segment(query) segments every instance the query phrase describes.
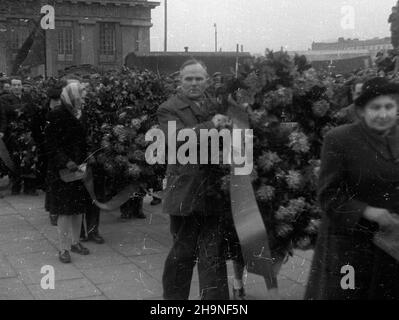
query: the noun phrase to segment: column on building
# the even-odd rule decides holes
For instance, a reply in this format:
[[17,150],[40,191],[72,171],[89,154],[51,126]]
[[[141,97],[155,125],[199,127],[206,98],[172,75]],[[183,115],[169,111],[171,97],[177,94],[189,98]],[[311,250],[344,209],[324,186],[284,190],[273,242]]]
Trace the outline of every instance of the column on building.
[[0,17],[0,72],[5,73],[7,73],[7,49],[6,45],[7,41],[7,27],[5,18],[3,21]]

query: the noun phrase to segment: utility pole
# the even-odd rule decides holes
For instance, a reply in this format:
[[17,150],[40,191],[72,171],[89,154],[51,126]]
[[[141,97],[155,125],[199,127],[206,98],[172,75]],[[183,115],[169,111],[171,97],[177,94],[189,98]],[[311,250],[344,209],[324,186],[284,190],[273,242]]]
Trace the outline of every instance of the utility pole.
[[168,28],[167,21],[167,0],[163,0],[165,1],[164,6],[164,25],[165,23],[164,28],[164,51],[167,52],[167,26]]
[[217,35],[217,25],[218,24],[214,23],[215,33],[215,52],[219,51],[218,50]]

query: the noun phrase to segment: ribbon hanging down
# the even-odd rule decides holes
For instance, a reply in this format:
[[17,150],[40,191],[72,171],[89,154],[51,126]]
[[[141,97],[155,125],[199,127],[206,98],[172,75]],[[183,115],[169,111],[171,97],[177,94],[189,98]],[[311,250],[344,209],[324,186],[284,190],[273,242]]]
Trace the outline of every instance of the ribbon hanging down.
[[94,180],[91,167],[84,164],[79,166],[78,170],[73,172],[67,169],[60,170],[59,174],[62,180],[67,183],[74,181],[81,180],[87,190],[95,205],[101,209],[107,211],[113,211],[117,209],[135,195],[139,190],[138,186],[133,184],[129,185],[116,195],[110,200],[105,203],[99,202],[95,194],[94,187]]
[[[9,154],[8,150],[5,145],[1,137],[0,139],[0,160],[2,160],[7,168],[12,172],[16,171],[15,170],[15,166]],[[10,187],[11,183],[11,179],[8,179],[8,180],[7,184],[3,185],[0,186],[0,191],[6,190]]]
[[[230,187],[230,191],[232,214],[235,227],[240,243],[244,260],[247,268],[247,271],[264,277],[268,289],[273,289],[277,288],[277,281],[276,276],[273,270],[273,261],[268,240],[267,231],[257,204],[251,181],[250,175],[239,175],[235,174],[235,168],[237,167],[234,163],[231,168]],[[233,127],[237,129],[249,129],[248,113],[243,108],[233,101],[229,101],[229,108],[227,112],[233,123]]]
[[97,200],[94,190],[94,181],[91,168],[88,166],[86,177],[82,180],[85,186],[95,205],[101,209],[107,211],[112,211],[117,209],[125,203],[131,198],[139,191],[139,186],[131,184],[126,187],[109,201],[105,203],[102,203]]
[[15,166],[10,156],[7,148],[5,144],[2,139],[1,137],[0,140],[0,158],[11,172],[15,171]]

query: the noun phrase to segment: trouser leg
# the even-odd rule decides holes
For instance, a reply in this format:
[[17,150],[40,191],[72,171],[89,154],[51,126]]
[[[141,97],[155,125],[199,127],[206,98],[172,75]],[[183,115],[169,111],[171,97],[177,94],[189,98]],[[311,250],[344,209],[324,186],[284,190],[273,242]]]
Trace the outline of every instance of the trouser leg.
[[36,191],[37,183],[35,179],[29,178],[25,178],[23,179],[24,183],[24,193],[31,193]]
[[80,242],[80,234],[82,222],[82,214],[77,214],[79,215],[73,215],[71,220],[72,230],[72,245],[75,245]]
[[194,217],[186,217],[170,216],[170,228],[174,241],[170,252],[166,260],[162,279],[164,300],[187,300],[189,297],[192,276],[197,257],[197,246],[199,230],[199,224]]
[[71,245],[69,236],[72,226],[72,216],[62,215],[61,214],[58,218],[58,224],[57,226],[59,238],[59,247],[60,251],[66,250],[70,250]]
[[[85,217],[84,217],[87,229],[87,235],[98,235],[99,231],[98,231],[100,220],[100,209],[94,204],[89,203],[91,204],[88,204],[86,212]],[[82,223],[81,237],[85,237],[86,236],[84,228],[84,226]]]
[[10,151],[11,158],[14,164],[14,171],[10,173],[10,177],[12,184],[12,193],[18,193],[20,192],[22,187],[21,168],[21,161],[18,155],[12,151],[13,149],[12,147],[8,147],[9,153]]
[[12,193],[18,193],[21,191],[22,185],[22,180],[18,171],[16,171],[10,174],[10,178],[12,183]]
[[223,225],[220,217],[203,217],[201,223],[201,229],[198,240],[199,250],[198,270],[201,299],[204,300],[228,300],[229,298],[227,272],[223,243]]

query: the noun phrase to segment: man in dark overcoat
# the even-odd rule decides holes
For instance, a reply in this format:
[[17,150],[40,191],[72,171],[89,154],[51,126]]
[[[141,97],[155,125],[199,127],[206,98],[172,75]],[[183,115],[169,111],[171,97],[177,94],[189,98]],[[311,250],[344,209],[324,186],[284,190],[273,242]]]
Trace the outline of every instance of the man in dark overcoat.
[[[201,299],[205,300],[224,299],[229,299],[226,266],[223,254],[223,208],[218,206],[222,203],[214,200],[214,190],[215,178],[209,169],[211,165],[189,164],[183,164],[168,163],[166,176],[167,184],[164,194],[163,213],[170,215],[170,228],[173,238],[173,245],[165,263],[163,275],[163,280],[164,299],[169,300],[185,300],[189,297],[193,268],[198,260],[199,283]],[[228,125],[229,121],[227,117],[218,113],[218,105],[205,95],[208,77],[206,67],[201,63],[195,60],[191,60],[182,65],[180,72],[180,88],[177,93],[159,107],[157,114],[160,126],[168,141],[168,135],[174,135],[172,123],[176,125],[176,134],[182,129],[192,129],[198,138],[201,129],[220,129]]]
[[0,104],[5,113],[1,118],[5,117],[6,127],[3,138],[11,157],[14,162],[16,170],[11,175],[11,179],[13,184],[12,189],[12,194],[19,194],[21,190],[23,181],[25,194],[36,195],[36,170],[35,166],[36,158],[35,144],[32,133],[32,120],[33,116],[37,110],[33,104],[29,95],[22,92],[22,80],[15,78],[11,80],[11,93],[1,96],[0,100]]

